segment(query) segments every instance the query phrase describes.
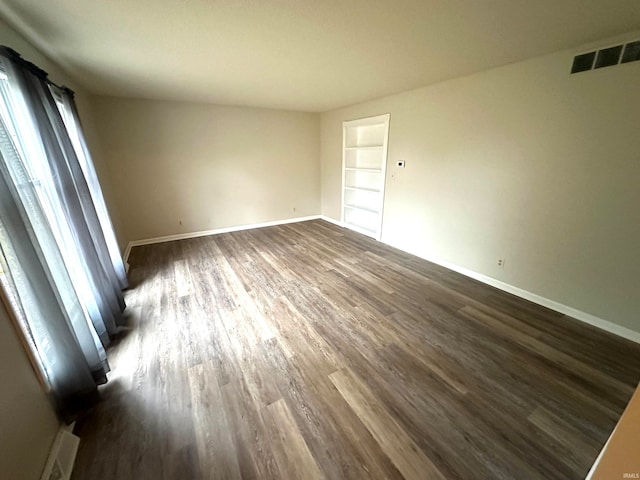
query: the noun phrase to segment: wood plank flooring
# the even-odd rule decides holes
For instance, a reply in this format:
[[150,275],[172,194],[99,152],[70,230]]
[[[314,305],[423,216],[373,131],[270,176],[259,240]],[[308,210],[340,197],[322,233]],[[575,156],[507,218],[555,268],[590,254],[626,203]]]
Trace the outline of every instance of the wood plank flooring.
[[102,388],[103,401],[75,428],[81,443],[73,476],[74,480],[215,479],[580,479],[584,477],[619,418],[640,378],[640,346],[320,220],[138,247],[130,255],[132,289],[127,294],[129,326],[110,351],[110,382]]

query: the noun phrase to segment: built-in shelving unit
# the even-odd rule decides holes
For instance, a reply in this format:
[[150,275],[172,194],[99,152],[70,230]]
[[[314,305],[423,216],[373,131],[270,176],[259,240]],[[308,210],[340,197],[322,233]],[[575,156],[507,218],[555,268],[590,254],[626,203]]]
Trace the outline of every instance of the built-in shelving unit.
[[342,222],[347,227],[380,240],[381,231],[389,125],[389,114],[343,122],[343,179],[342,202]]

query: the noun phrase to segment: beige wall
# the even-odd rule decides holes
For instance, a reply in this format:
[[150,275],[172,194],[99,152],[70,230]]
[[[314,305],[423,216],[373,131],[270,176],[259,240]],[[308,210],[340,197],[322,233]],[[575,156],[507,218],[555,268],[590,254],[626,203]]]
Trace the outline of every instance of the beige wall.
[[58,420],[32,369],[31,365],[1,302],[0,305],[0,383],[1,387],[0,392],[0,479],[15,479],[34,480],[39,479],[59,426]]
[[127,241],[123,231],[122,219],[117,205],[112,182],[105,161],[104,149],[101,140],[102,136],[96,119],[94,101],[95,97],[91,95],[76,91],[76,101],[81,119],[82,126],[86,141],[89,148],[101,188],[118,243],[122,251],[126,245]]
[[319,115],[253,108],[220,106],[179,102],[143,100],[108,97],[95,97],[96,117],[110,175],[115,184],[115,197],[120,211],[125,237],[128,241],[320,214],[319,148]]
[[[355,106],[325,113],[321,117],[322,214],[340,220],[342,121],[385,113],[391,113],[388,162],[382,240],[407,251],[452,263],[640,332],[640,137],[637,130],[640,126],[640,62],[569,76],[573,55],[581,50],[561,52]],[[406,160],[406,170],[395,168],[396,160]],[[507,260],[503,270],[497,267],[499,257]],[[623,38],[638,38],[640,32]]]

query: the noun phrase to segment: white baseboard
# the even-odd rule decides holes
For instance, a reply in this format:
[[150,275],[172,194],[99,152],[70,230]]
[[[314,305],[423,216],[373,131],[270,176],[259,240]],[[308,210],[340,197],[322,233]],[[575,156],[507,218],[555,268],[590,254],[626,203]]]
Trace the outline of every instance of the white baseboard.
[[340,221],[324,215],[320,215],[320,217],[321,219],[338,226],[341,227],[346,228],[343,222]]
[[126,247],[123,254],[123,263],[126,271],[128,274],[129,268],[128,258],[129,258],[132,246],[132,242],[129,242]]
[[[640,343],[640,333],[596,316],[501,281],[450,262],[438,258],[425,256],[408,251],[383,241],[382,243],[414,255],[496,288],[586,323],[634,342]],[[299,222],[317,219],[321,219],[340,227],[345,227],[343,222],[324,215],[311,216],[245,225],[159,237],[132,241],[127,245],[123,258],[128,268],[128,258],[132,247],[136,246],[211,235]]]
[[[635,331],[599,317],[563,304],[523,289],[447,261],[432,257],[428,257],[411,252],[407,252],[419,257],[496,288],[532,302],[581,321],[639,344],[640,342],[640,332]],[[395,248],[399,248],[396,245],[387,244]]]
[[320,218],[321,219],[338,226],[344,228],[348,228],[348,229],[364,235],[378,240],[377,236],[371,232],[351,224],[347,224],[344,222],[339,221],[327,216],[321,215]]
[[609,445],[619,425],[618,423],[604,445],[595,461],[592,466],[590,470],[584,480],[591,480],[603,456]]
[[62,426],[59,431],[53,444],[46,464],[40,480],[66,480],[70,479],[80,440],[77,436],[72,433],[73,423],[69,426]]
[[261,228],[318,219],[322,217],[319,215],[313,215],[311,216],[299,217],[253,224],[234,226],[217,229],[164,236],[138,240],[130,241],[125,249],[123,256],[123,260],[127,266],[128,271],[128,260],[132,247],[136,246],[167,242],[177,240],[206,236],[245,230]]
[[[449,269],[476,280],[537,304],[581,321],[639,344],[640,342],[640,332],[635,331],[599,317],[536,294],[458,265],[438,258],[426,256],[405,250],[395,245],[382,241],[383,243]],[[343,223],[327,216],[321,215],[320,218],[326,221],[341,227],[346,227]]]

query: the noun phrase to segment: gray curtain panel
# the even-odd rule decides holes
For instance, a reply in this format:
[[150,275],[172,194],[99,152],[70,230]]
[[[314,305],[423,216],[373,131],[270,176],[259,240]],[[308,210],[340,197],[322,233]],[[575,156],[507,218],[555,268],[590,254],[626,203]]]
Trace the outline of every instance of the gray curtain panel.
[[[0,46],[0,65],[5,77],[1,86],[3,130],[2,152],[3,180],[9,190],[3,191],[0,219],[3,225],[2,248],[8,273],[6,278],[16,309],[20,310],[51,385],[52,393],[60,412],[67,417],[86,405],[86,399],[96,393],[96,384],[105,382],[108,369],[104,348],[123,323],[122,313],[125,307],[122,290],[127,285],[125,272],[99,186],[81,130],[71,91],[57,91],[62,100],[57,104],[44,72],[20,58],[12,49]],[[87,371],[92,382],[86,383]]]
[[[129,287],[125,269],[110,217],[105,203],[103,194],[91,156],[84,137],[80,119],[74,97],[74,91],[64,87],[59,90],[61,102],[69,114],[69,118],[65,123],[70,133],[71,139],[77,154],[78,159],[86,180],[107,247],[108,253],[121,289],[123,290]],[[55,91],[58,87],[52,87]]]
[[[58,107],[46,81],[46,77],[33,69],[28,70],[14,63],[11,78],[15,79],[15,88],[22,93],[27,112],[40,138],[43,147],[51,182],[47,182],[53,200],[61,206],[65,218],[56,218],[59,222],[67,224],[72,233],[73,245],[67,245],[68,250],[76,253],[84,269],[95,304],[87,305],[88,313],[105,347],[122,323],[122,312],[125,306],[121,290],[123,281],[116,273],[88,185]],[[60,225],[60,230],[65,230],[65,225]]]
[[13,307],[30,335],[57,409],[63,418],[68,419],[95,399],[97,393],[96,382],[105,381],[108,367],[104,350],[87,319],[72,283],[38,197],[36,188],[17,153],[4,122],[0,118],[0,242],[4,275],[3,279]]

